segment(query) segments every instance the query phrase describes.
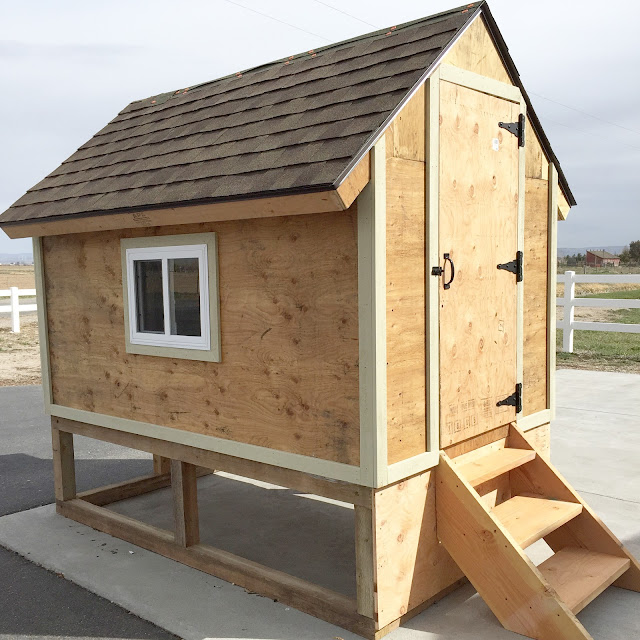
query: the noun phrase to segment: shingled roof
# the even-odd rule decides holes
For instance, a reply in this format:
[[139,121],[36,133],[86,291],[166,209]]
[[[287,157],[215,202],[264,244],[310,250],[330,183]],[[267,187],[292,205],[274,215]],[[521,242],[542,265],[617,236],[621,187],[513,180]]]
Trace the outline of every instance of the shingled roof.
[[182,89],[131,103],[66,161],[0,216],[1,224],[79,215],[93,215],[336,189],[410,95],[469,22],[487,5],[481,2],[281,60],[194,87]]

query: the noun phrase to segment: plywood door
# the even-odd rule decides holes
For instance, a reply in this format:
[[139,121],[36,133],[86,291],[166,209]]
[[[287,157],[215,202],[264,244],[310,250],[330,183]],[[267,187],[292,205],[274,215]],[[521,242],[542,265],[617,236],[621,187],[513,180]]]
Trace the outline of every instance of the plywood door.
[[[515,407],[497,407],[496,403],[515,392],[517,370],[517,294],[516,275],[496,268],[497,264],[511,261],[516,257],[518,214],[518,142],[516,137],[498,126],[499,121],[516,122],[520,105],[443,81],[440,90],[440,215],[439,240],[441,256],[448,251],[455,265],[455,278],[449,290],[440,289],[440,414],[441,446],[445,447],[515,420]],[[449,266],[443,278],[449,279]]]

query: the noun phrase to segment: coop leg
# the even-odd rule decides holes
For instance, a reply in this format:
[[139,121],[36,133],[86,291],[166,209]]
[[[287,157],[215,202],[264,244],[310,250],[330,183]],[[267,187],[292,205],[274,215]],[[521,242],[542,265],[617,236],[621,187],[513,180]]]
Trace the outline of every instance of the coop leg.
[[64,432],[52,426],[52,443],[55,497],[56,502],[61,502],[71,500],[76,497],[76,486],[74,456],[73,433]]
[[373,527],[373,513],[371,508],[355,505],[355,533],[356,567],[357,609],[358,613],[369,618],[375,618],[374,568]]
[[197,469],[195,465],[176,460],[171,460],[171,479],[173,498],[175,529],[175,542],[181,546],[188,547],[199,543],[199,522],[197,498]]
[[159,475],[171,472],[170,471],[171,466],[170,464],[171,462],[169,458],[164,457],[154,454],[153,457],[153,470],[154,474]]

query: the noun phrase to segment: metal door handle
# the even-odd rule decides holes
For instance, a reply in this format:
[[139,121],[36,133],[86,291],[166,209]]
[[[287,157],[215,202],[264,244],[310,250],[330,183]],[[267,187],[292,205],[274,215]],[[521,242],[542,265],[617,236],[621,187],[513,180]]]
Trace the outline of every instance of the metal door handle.
[[450,278],[447,282],[444,283],[443,287],[445,290],[449,289],[454,279],[455,275],[455,269],[454,264],[450,257],[450,253],[444,253],[445,267],[442,272],[444,273],[446,266],[447,260],[450,264],[451,271]]
[[432,268],[431,274],[434,276],[440,276],[444,275],[447,260],[450,264],[450,272],[451,270],[450,278],[443,286],[445,290],[450,288],[455,276],[455,267],[453,262],[450,257],[450,253],[444,253],[445,267],[437,266]]

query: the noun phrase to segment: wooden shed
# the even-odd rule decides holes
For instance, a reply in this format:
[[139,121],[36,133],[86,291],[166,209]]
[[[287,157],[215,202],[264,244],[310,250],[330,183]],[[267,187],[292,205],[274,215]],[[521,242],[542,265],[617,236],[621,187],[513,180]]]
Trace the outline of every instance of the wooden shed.
[[[0,217],[1,228],[12,238],[34,237],[45,403],[52,422],[56,498],[58,513],[372,638],[381,637],[469,579],[507,630],[543,640],[590,638],[574,615],[610,584],[639,590],[640,566],[549,463],[549,426],[554,414],[556,227],[575,201],[487,5],[481,2],[264,65],[207,83],[134,102]],[[353,504],[357,593],[355,599],[199,542],[196,477],[217,469]],[[74,433],[153,453],[155,475],[83,494],[76,493],[73,452]],[[107,503],[169,485],[173,486],[175,531],[160,530],[103,508]],[[534,566],[523,549],[543,538],[555,553],[545,564]]]
[[620,266],[620,257],[610,253],[610,252],[603,250],[587,250],[586,255],[586,262],[587,266],[597,267],[606,266],[612,266],[616,267]]

